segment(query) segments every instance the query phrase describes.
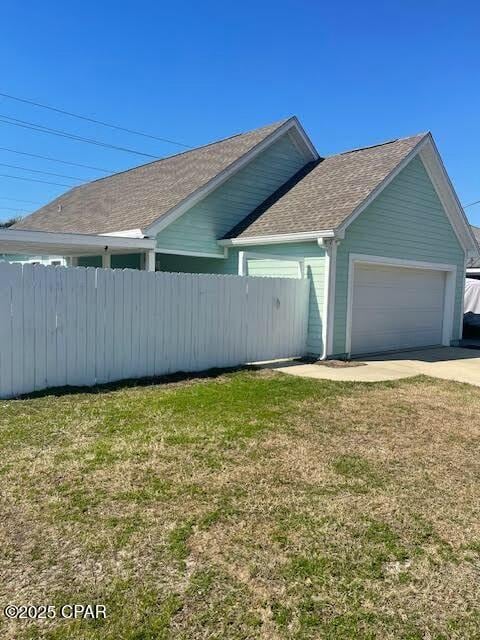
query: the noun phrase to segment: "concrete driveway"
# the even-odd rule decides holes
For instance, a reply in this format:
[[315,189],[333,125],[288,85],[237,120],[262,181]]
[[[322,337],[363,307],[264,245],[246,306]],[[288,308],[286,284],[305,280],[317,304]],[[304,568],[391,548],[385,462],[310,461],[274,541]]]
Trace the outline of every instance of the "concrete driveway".
[[480,350],[446,347],[442,347],[378,356],[374,356],[352,362],[358,362],[360,366],[350,366],[337,368],[322,364],[301,364],[293,362],[274,367],[278,370],[288,374],[314,378],[344,381],[361,381],[370,382],[392,380],[416,376],[420,374],[468,383],[480,386]]

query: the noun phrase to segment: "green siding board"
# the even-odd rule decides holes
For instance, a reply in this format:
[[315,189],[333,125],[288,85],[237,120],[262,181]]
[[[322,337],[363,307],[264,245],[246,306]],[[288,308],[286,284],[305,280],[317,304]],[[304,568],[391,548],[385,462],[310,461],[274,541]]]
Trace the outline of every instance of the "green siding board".
[[337,254],[333,353],[339,355],[345,352],[348,271],[350,253],[355,253],[428,262],[455,264],[457,268],[457,278],[454,326],[454,339],[460,338],[460,319],[462,304],[464,281],[464,253],[420,158],[416,156],[346,230],[345,238],[338,247]]
[[169,250],[190,251],[222,255],[223,251],[216,242],[249,214],[270,195],[305,165],[305,158],[286,134],[200,202],[167,227],[157,235],[157,247]]
[[[305,272],[311,283],[309,310],[309,322],[307,342],[307,353],[319,356],[323,349],[324,286],[325,280],[325,254],[323,249],[313,242],[306,242],[244,247],[243,250],[254,253],[271,254],[280,256],[305,257]],[[238,255],[242,248],[229,248],[227,259],[203,258],[165,254],[159,254],[158,268],[162,271],[196,273],[238,274]],[[261,277],[298,277],[298,262],[271,259],[267,260],[249,259],[249,274]]]

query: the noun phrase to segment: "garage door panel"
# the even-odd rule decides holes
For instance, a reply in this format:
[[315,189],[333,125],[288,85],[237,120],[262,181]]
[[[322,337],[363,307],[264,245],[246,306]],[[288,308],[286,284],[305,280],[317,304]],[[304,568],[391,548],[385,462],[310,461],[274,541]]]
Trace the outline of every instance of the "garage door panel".
[[410,348],[440,344],[442,340],[442,325],[445,288],[445,273],[441,271],[357,264],[354,273],[353,301],[352,306],[352,336],[351,351],[355,354]]
[[[399,332],[388,332],[372,334],[371,332],[359,337],[361,340],[361,349],[357,352],[352,351],[352,353],[373,353],[404,349],[417,348],[428,346],[438,345],[441,340],[441,335],[434,337],[428,329],[423,331],[407,332],[397,333]],[[392,348],[392,344],[396,345]]]
[[[399,290],[395,288],[373,287],[359,287],[357,294],[357,307],[362,308],[368,308],[377,305],[379,297],[383,300],[385,307],[392,308],[403,308],[406,306],[411,307],[417,304],[419,293],[418,289],[413,289],[405,291]],[[436,310],[443,308],[442,300],[443,296],[443,287],[438,290],[423,289],[422,295],[422,306]]]
[[392,332],[399,331],[404,331],[427,330],[432,332],[436,326],[436,330],[441,330],[441,326],[437,326],[438,314],[442,312],[442,309],[436,310],[418,310],[413,318],[411,313],[402,309],[396,314],[396,310],[374,311],[367,314],[360,314],[355,324],[356,332],[377,331],[388,331]]

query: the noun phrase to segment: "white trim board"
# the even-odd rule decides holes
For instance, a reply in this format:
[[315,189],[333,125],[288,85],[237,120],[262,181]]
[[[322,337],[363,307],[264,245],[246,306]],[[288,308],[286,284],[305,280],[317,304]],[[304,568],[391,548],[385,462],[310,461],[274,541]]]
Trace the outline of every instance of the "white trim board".
[[425,142],[426,138],[423,138],[412,150],[384,179],[367,197],[343,222],[336,230],[339,233],[345,233],[345,231],[354,221],[377,197],[395,178],[408,164],[418,152],[420,148]]
[[225,259],[227,256],[225,250],[223,255],[219,254],[204,252],[199,252],[184,250],[177,250],[163,249],[160,247],[155,248],[155,252],[159,254],[176,255],[193,257],[206,258],[221,259]]
[[326,325],[324,349],[325,357],[327,357],[333,353],[334,326],[335,318],[336,280],[337,272],[337,249],[339,240],[334,239],[325,241],[326,256],[328,254],[329,259],[328,270],[328,278],[327,289],[325,293],[327,306],[326,309],[325,321]]
[[412,150],[394,169],[347,218],[336,230],[336,235],[343,234],[352,223],[378,196],[410,162],[415,156],[419,156],[431,181],[459,242],[467,256],[474,255],[479,256],[479,248],[453,187],[434,142],[431,134],[427,133]]
[[465,250],[467,257],[478,256],[479,252],[479,247],[470,225],[444,166],[442,159],[439,153],[432,136],[429,133],[428,142],[420,150],[419,154],[421,159],[446,213],[461,245]]
[[351,353],[352,324],[353,314],[353,293],[354,285],[355,265],[360,264],[367,264],[406,268],[432,270],[438,270],[446,273],[444,306],[444,310],[442,330],[442,345],[449,346],[452,339],[454,321],[455,299],[456,277],[457,269],[456,265],[415,261],[352,253],[349,257],[347,295],[345,350],[347,354]]
[[121,237],[140,238],[145,238],[140,228],[136,228],[134,229],[124,230],[120,231],[103,233],[98,235],[105,236]]
[[14,229],[0,230],[0,253],[19,253],[23,249],[27,253],[31,251],[40,254],[51,253],[57,255],[82,255],[83,250],[88,254],[101,252],[134,252],[150,250],[155,248],[155,239],[95,235],[72,233],[63,233]]
[[142,231],[147,236],[156,235],[225,182],[236,173],[287,132],[297,136],[297,140],[303,150],[306,162],[318,159],[319,155],[297,118],[293,116],[255,146],[204,185],[200,187],[180,203],[175,206]]
[[300,242],[311,242],[323,238],[333,238],[335,234],[333,230],[319,230],[321,231],[303,232],[288,234],[280,234],[260,236],[255,236],[244,238],[235,238],[216,241],[218,244],[225,247],[234,246],[243,246],[269,244],[289,243]]

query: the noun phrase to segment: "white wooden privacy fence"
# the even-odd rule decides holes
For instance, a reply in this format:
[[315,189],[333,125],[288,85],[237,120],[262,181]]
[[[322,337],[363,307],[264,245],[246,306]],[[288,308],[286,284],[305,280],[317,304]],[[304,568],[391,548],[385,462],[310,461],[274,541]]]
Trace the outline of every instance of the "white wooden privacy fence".
[[303,355],[305,351],[309,286],[309,280],[145,272],[146,271],[51,267],[0,263],[0,397],[6,398],[50,387],[92,385],[121,379],[160,375],[181,371],[199,371],[214,367],[228,367],[250,362]]

